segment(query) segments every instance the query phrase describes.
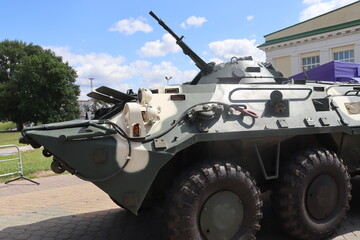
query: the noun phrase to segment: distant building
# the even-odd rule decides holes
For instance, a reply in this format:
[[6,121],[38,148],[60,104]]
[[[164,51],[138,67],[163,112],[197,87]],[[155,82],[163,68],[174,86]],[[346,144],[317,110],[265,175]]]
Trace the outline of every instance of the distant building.
[[[105,110],[106,113],[113,105],[112,104],[108,104],[100,101],[95,101],[92,99],[90,100],[78,100],[80,112],[80,119],[92,119],[98,115],[96,114],[103,114]],[[99,111],[100,109],[100,113]]]
[[78,100],[80,111],[80,118],[84,119],[86,118],[86,114],[88,114],[88,113],[93,111],[93,109],[94,101],[92,100]]
[[276,69],[280,71],[287,77],[313,68],[331,61],[360,62],[360,1],[356,2],[335,10],[292,26],[286,28],[264,36],[266,42],[257,47],[266,52],[266,59],[273,64]]

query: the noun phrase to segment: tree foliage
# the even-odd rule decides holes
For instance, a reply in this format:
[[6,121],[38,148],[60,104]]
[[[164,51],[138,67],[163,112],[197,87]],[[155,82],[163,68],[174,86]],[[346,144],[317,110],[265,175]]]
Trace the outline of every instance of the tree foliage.
[[0,120],[16,122],[20,127],[24,123],[29,122],[40,123],[48,123],[76,119],[79,115],[79,108],[77,98],[80,93],[79,86],[75,84],[77,75],[74,69],[66,63],[63,62],[61,57],[57,56],[50,50],[46,50],[39,46],[25,43],[20,41],[12,41],[6,40],[0,43]]

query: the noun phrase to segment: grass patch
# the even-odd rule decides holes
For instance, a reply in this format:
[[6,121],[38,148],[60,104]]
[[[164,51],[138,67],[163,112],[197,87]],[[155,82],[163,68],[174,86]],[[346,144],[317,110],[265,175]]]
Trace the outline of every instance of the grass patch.
[[[21,157],[22,158],[23,174],[25,177],[30,178],[46,176],[55,175],[50,169],[50,165],[52,161],[52,158],[47,158],[42,155],[42,149],[33,150],[22,152]],[[18,165],[18,161],[10,161],[6,162],[0,162],[0,175],[12,172],[18,172],[19,170]],[[21,175],[15,174],[10,176],[0,177],[0,182],[4,182],[15,178]],[[13,158],[17,158],[17,154],[5,155],[0,155],[0,160],[8,159]]]
[[21,133],[19,132],[0,132],[0,146],[4,145],[8,145],[12,144],[20,146],[25,144],[20,144],[19,142],[19,138],[21,135]]
[[12,129],[16,128],[16,124],[12,122],[0,122],[0,131],[9,131],[7,130]]
[[[34,178],[55,175],[50,169],[50,165],[52,161],[52,158],[47,158],[43,156],[42,152],[42,148],[33,150],[25,151],[24,150],[21,154],[23,171],[23,175],[28,178]],[[21,135],[21,132],[0,132],[0,146],[5,145],[9,145],[26,146],[26,144],[21,144],[17,141]],[[18,160],[13,160],[15,161],[0,162],[0,175],[19,171],[18,164]],[[0,153],[0,160],[10,159],[13,158],[18,158],[17,154],[4,154]],[[21,175],[19,174],[12,174],[14,175],[0,177],[0,182],[5,182]]]

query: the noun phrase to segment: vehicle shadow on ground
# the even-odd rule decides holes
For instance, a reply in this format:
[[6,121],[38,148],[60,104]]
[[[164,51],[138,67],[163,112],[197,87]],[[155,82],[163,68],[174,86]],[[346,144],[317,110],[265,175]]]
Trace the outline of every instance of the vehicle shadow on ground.
[[[6,228],[0,232],[0,239],[76,239],[86,240],[90,239],[129,240],[160,240],[165,239],[163,232],[163,215],[160,209],[154,209],[141,212],[138,217],[132,214],[123,209],[119,208],[102,211],[52,218],[31,224],[11,227]],[[260,231],[257,235],[257,239],[264,240],[274,239],[279,240],[287,240],[289,239],[281,232],[276,224],[272,219],[272,214],[270,204],[266,201],[264,207],[264,217],[262,221],[262,227]],[[40,214],[40,212],[35,212],[31,214]]]
[[[0,239],[85,239],[114,239],[135,240],[154,239],[158,240],[165,239],[163,232],[163,217],[162,213],[159,209],[155,209],[141,212],[138,217],[120,208],[113,209],[95,212],[52,218],[31,224],[11,227],[6,228],[0,232]],[[257,239],[262,240],[291,240],[291,238],[287,237],[280,229],[276,222],[268,196],[264,197],[264,208],[263,210],[264,216],[261,222],[262,227],[257,235]],[[330,239],[332,239],[341,234],[346,234],[353,231],[358,231],[360,226],[360,193],[360,178],[355,178],[352,182],[353,184],[352,199],[350,215],[349,219],[344,224],[345,226],[340,228]]]
[[161,226],[159,223],[161,219],[157,219],[162,215],[153,210],[142,213],[139,217],[137,217],[121,208],[113,209],[95,212],[53,218],[31,224],[6,228],[0,231],[0,239],[72,239],[76,240],[101,239],[117,240],[122,239],[140,239],[159,239],[159,240],[163,239]]

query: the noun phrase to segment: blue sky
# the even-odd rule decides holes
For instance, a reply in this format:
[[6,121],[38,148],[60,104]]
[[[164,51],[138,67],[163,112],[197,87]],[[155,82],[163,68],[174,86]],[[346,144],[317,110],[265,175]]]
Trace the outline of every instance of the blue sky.
[[130,88],[136,91],[140,87],[153,87],[166,85],[165,76],[172,77],[170,84],[177,84],[191,80],[198,70],[188,57],[177,47],[174,41],[165,31],[148,13],[151,9],[180,36],[185,35],[184,41],[207,62],[212,61],[220,62],[227,61],[233,56],[245,56],[252,55],[256,60],[265,61],[265,54],[255,47],[264,42],[263,36],[342,6],[355,2],[355,0],[282,0],[265,1],[229,0],[218,1],[208,0],[157,1],[141,0],[124,1],[120,0],[60,0],[1,0],[0,40],[19,40],[49,48],[75,68],[78,74],[77,84],[81,87],[81,99],[87,99],[86,93],[90,92],[90,78],[94,78],[94,88],[104,85],[123,91]]

